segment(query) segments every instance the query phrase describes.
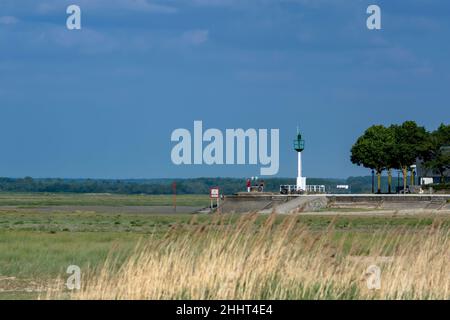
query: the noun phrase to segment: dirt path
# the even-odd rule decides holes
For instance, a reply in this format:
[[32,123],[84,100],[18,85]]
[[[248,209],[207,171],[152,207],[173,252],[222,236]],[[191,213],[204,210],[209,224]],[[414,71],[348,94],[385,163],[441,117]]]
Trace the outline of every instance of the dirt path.
[[365,216],[369,217],[374,216],[427,216],[434,215],[432,216],[445,215],[450,215],[450,210],[432,210],[422,209],[416,210],[413,209],[409,210],[387,210],[353,211],[332,211],[334,210],[315,212],[303,212],[299,214],[309,216]]

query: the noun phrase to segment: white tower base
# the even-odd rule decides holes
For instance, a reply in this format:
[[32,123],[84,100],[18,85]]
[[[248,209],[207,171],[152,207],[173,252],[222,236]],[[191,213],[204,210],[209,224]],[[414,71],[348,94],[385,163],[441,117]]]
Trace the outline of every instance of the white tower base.
[[297,184],[296,182],[297,187],[297,191],[306,191],[306,177],[302,177],[302,161],[301,152],[298,152],[298,171]]
[[297,177],[297,191],[306,191],[306,177]]

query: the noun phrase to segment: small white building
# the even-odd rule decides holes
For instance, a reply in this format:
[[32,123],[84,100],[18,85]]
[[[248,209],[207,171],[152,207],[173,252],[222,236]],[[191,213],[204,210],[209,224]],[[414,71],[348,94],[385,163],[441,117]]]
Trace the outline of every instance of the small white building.
[[[426,185],[436,183],[440,183],[441,181],[441,175],[439,171],[427,168],[423,165],[423,161],[417,161],[416,165],[417,167],[416,175],[418,179],[420,185]],[[450,181],[450,169],[448,169],[444,172],[445,182],[449,183]],[[446,153],[450,153],[450,146],[446,146],[441,149],[442,151]]]

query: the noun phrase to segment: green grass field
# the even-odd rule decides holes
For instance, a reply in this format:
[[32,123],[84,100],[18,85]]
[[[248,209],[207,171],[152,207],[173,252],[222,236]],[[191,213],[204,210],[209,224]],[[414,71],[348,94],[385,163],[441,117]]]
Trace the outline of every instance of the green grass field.
[[[16,206],[31,207],[54,206],[60,206],[64,205],[69,206],[123,206],[171,206],[173,203],[173,195],[128,195],[106,194],[76,194],[54,193],[0,193],[0,206]],[[209,202],[209,195],[178,195],[176,198],[176,204],[179,206],[207,206]]]
[[[32,299],[37,297],[39,288],[48,286],[56,277],[64,277],[66,268],[70,265],[78,265],[82,269],[102,265],[110,252],[118,257],[119,261],[126,258],[141,239],[161,239],[171,230],[175,229],[182,233],[203,224],[207,225],[214,218],[210,215],[172,214],[162,214],[98,213],[90,211],[59,212],[39,213],[34,209],[40,206],[75,205],[129,206],[136,205],[170,205],[171,197],[163,196],[67,195],[29,194],[0,194],[0,299]],[[336,243],[345,235],[345,241],[357,242],[362,253],[366,251],[368,243],[372,240],[377,230],[386,230],[399,227],[413,231],[437,223],[434,217],[364,217],[352,216],[335,218],[328,216],[304,216],[299,220],[317,233],[328,230],[332,223],[335,233]],[[178,200],[185,205],[201,205],[208,202],[208,198],[203,196],[181,196]],[[439,221],[445,229],[450,227],[450,218],[441,217]],[[226,223],[232,225],[239,216],[229,216]],[[278,216],[276,223],[281,223],[286,217]],[[258,221],[263,222],[266,218],[261,216]]]

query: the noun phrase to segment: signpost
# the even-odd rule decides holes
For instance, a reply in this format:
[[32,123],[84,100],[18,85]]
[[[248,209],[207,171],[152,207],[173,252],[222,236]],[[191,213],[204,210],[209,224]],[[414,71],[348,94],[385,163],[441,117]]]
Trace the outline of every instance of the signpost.
[[173,204],[174,212],[176,212],[176,183],[175,180],[172,184],[173,196]]
[[211,210],[213,210],[213,204],[215,198],[216,200],[217,208],[219,208],[220,200],[220,191],[219,187],[214,187],[210,188],[210,196],[211,206]]

